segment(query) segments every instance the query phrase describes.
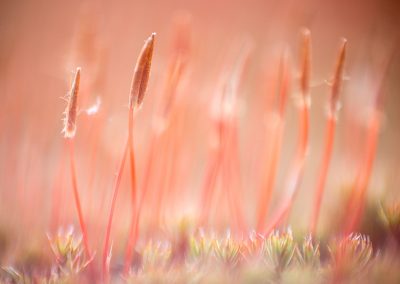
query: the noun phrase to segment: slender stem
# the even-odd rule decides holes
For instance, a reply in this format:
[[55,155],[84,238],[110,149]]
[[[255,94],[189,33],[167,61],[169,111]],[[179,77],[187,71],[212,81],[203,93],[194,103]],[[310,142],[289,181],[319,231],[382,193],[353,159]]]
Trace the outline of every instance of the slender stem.
[[106,231],[105,240],[103,251],[102,266],[103,278],[106,283],[108,280],[108,275],[109,269],[108,264],[108,260],[110,241],[110,236],[114,212],[120,184],[124,168],[126,158],[129,147],[128,140],[127,140],[120,163],[116,177],[114,182],[113,189],[111,205],[109,215]]
[[281,206],[275,214],[272,219],[267,228],[263,233],[265,235],[269,235],[272,231],[275,228],[279,225],[283,223],[288,216],[299,187],[303,166],[303,162],[299,160],[295,162],[295,163],[290,176],[287,190],[289,193],[288,197],[286,198]]
[[69,145],[70,164],[71,178],[75,203],[78,215],[78,218],[81,230],[86,254],[89,259],[91,258],[91,254],[90,252],[88,239],[87,228],[84,219],[81,204],[79,195],[76,175],[76,171],[74,157],[74,148],[73,139],[67,139],[67,142]]
[[[150,178],[152,171],[153,161],[155,153],[155,145],[158,139],[157,135],[154,131],[151,139],[150,148],[146,166],[145,169],[144,182],[143,180],[142,188],[143,190],[139,200],[136,209],[136,213],[133,207],[133,213],[130,225],[128,237],[128,242],[125,253],[123,275],[128,275],[131,261],[134,247],[137,239],[140,219],[141,213],[143,207],[144,201],[147,195]],[[133,126],[133,120],[132,123]]]
[[322,163],[316,189],[315,196],[311,218],[310,229],[311,234],[315,235],[317,227],[319,215],[323,194],[328,172],[329,166],[331,160],[333,149],[336,121],[334,115],[330,115],[327,122],[325,138],[325,147],[323,156]]
[[256,231],[260,232],[263,230],[269,208],[274,187],[277,169],[278,160],[280,152],[282,138],[283,128],[283,124],[280,120],[273,135],[273,143],[270,150],[270,159],[269,164],[268,171],[266,176],[265,185],[261,193],[259,200],[257,212],[257,218]]
[[[131,175],[131,189],[132,205],[132,209],[133,215],[135,211],[136,201],[136,171],[135,164],[134,143],[134,137],[133,133],[134,123],[134,113],[132,109],[129,111],[128,132],[128,137],[129,151]],[[133,217],[132,219],[134,219],[134,215]]]
[[367,140],[365,156],[364,167],[357,180],[354,186],[353,191],[353,198],[351,198],[351,203],[348,208],[348,212],[352,212],[352,213],[346,224],[345,229],[345,233],[350,233],[356,229],[360,221],[365,204],[365,197],[371,175],[377,147],[379,130],[380,126],[380,112],[376,109],[369,123]]
[[129,230],[129,235],[128,242],[125,254],[124,264],[123,275],[128,275],[131,261],[133,252],[137,239],[139,232],[140,218],[144,202],[146,198],[148,191],[148,184],[152,170],[152,166],[155,153],[155,147],[156,141],[159,136],[153,132],[154,133],[151,140],[150,148],[150,152],[148,157],[143,186],[143,191],[140,197],[137,208],[136,214],[134,214],[134,218],[132,218]]
[[136,178],[135,161],[134,152],[133,135],[134,119],[134,115],[133,110],[129,110],[129,117],[128,126],[129,130],[128,134],[129,154],[130,158],[131,176],[131,186],[132,208],[132,212],[131,223],[128,238],[128,242],[126,250],[126,255],[124,265],[124,272],[125,276],[128,273],[131,261],[131,255],[133,250],[134,242],[132,242],[133,236],[134,231],[133,230],[134,223],[136,222]]
[[308,97],[304,96],[304,100],[300,108],[299,114],[300,116],[300,127],[298,147],[297,152],[290,175],[288,180],[287,189],[288,196],[281,207],[276,214],[272,220],[264,233],[267,235],[276,227],[286,218],[288,217],[291,208],[293,204],[294,199],[297,194],[302,176],[308,147],[309,118],[309,106],[307,102],[306,98]]
[[278,112],[278,121],[276,124],[273,134],[273,138],[272,145],[269,150],[272,151],[269,153],[270,158],[267,164],[268,166],[268,170],[259,199],[257,210],[257,219],[256,230],[259,232],[263,231],[266,218],[268,213],[273,191],[276,177],[277,170],[282,143],[284,127],[284,117],[287,100],[287,96],[289,89],[289,80],[290,76],[288,60],[288,53],[286,49],[281,56],[279,67],[279,76],[280,84],[279,89]]

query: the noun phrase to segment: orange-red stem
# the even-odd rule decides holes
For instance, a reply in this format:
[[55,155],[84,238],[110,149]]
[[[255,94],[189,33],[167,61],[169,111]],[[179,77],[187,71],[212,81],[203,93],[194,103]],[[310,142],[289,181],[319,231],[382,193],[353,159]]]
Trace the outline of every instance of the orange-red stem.
[[260,196],[258,205],[256,231],[260,232],[263,230],[270,204],[276,177],[277,167],[281,146],[282,142],[283,126],[283,122],[279,120],[279,124],[275,127],[273,143],[271,146],[270,153],[271,157],[266,178],[265,185]]
[[113,218],[117,198],[120,184],[124,168],[126,158],[129,147],[128,139],[127,140],[119,166],[117,174],[114,182],[113,189],[111,205],[108,220],[103,251],[102,266],[103,278],[104,282],[108,282],[108,276],[109,270],[108,263],[108,259],[110,244],[110,237]]
[[312,235],[315,235],[316,229],[317,227],[320,210],[324,189],[326,182],[329,167],[332,155],[333,149],[335,130],[336,124],[336,120],[334,116],[330,115],[327,122],[325,138],[325,146],[320,173],[318,178],[314,201],[312,214],[311,216],[310,231]]
[[380,114],[379,110],[375,110],[373,115],[370,120],[368,128],[368,132],[365,157],[364,167],[358,177],[353,189],[353,197],[351,200],[351,204],[349,204],[348,212],[352,212],[346,224],[345,229],[345,233],[350,233],[357,229],[361,218],[364,207],[365,197],[372,171],[374,159],[375,159],[377,145],[378,141],[378,137],[380,126]]
[[[129,110],[129,116],[128,129],[129,127],[128,138],[129,150],[131,177],[131,198],[132,206],[131,204],[132,210],[131,223],[130,228],[135,221],[136,209],[136,178],[135,161],[134,150],[133,135],[134,119],[134,115],[133,110]],[[133,249],[134,243],[130,241],[134,236],[133,235],[134,232],[131,228],[129,231],[127,248],[126,249],[128,256]],[[129,270],[131,257],[125,259],[124,267],[128,267]]]
[[263,231],[270,204],[275,182],[278,164],[282,143],[284,127],[284,117],[286,106],[287,96],[289,89],[289,80],[288,55],[286,49],[281,58],[279,67],[280,71],[279,77],[280,83],[278,107],[278,115],[279,113],[278,121],[273,132],[273,139],[269,155],[271,157],[268,162],[268,170],[259,199],[257,210],[257,217],[256,230],[259,232]]
[[287,191],[288,195],[282,206],[275,215],[264,233],[267,235],[283,221],[288,217],[291,208],[299,187],[303,172],[305,160],[308,148],[309,117],[309,108],[306,95],[305,97],[299,111],[300,117],[300,125],[299,140],[296,158],[295,159],[291,173],[288,180]]
[[78,218],[81,230],[86,254],[89,259],[91,258],[91,255],[89,247],[87,228],[84,219],[81,204],[79,195],[76,175],[76,171],[74,157],[74,148],[73,141],[72,139],[68,139],[69,148],[70,162],[71,179],[72,183],[73,193],[75,203],[78,215]]

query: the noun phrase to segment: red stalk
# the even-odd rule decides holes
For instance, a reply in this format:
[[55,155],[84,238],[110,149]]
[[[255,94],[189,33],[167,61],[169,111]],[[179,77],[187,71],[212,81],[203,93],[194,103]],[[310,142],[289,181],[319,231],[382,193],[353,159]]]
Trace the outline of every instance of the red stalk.
[[325,146],[320,173],[318,178],[314,204],[311,220],[310,229],[311,235],[315,235],[316,230],[317,226],[320,209],[325,185],[327,177],[329,166],[331,159],[333,149],[334,139],[336,124],[336,119],[330,115],[327,122],[325,138]]
[[385,59],[382,65],[381,77],[378,82],[377,94],[375,100],[372,116],[370,117],[367,132],[367,137],[366,146],[363,163],[358,174],[351,193],[350,199],[348,203],[347,211],[350,216],[345,222],[345,226],[344,233],[350,233],[357,229],[361,219],[365,204],[365,200],[369,182],[372,172],[373,164],[375,159],[379,133],[381,122],[381,117],[384,100],[384,80],[388,73],[392,62],[397,50],[398,40],[392,47],[390,54]]
[[[241,178],[239,154],[238,132],[236,124],[237,110],[237,103],[238,89],[250,54],[251,46],[245,43],[233,68],[233,71],[225,83],[223,87],[220,99],[220,111],[218,120],[219,142],[218,149],[221,153],[221,166],[219,170],[221,171],[222,185],[228,198],[228,204],[233,217],[240,233],[245,230],[246,226],[238,195],[238,190],[240,193],[241,185]],[[231,187],[233,179],[233,184],[236,188]]]
[[360,221],[363,212],[365,201],[365,197],[372,171],[374,159],[375,159],[377,145],[378,141],[378,137],[380,126],[380,118],[381,114],[379,110],[375,110],[369,122],[368,131],[366,150],[365,155],[364,166],[355,183],[353,189],[353,196],[351,200],[348,212],[352,212],[352,213],[346,223],[345,228],[345,234],[348,234],[354,231],[357,227]]
[[[153,33],[145,42],[137,60],[132,81],[129,99],[128,137],[126,146],[125,148],[123,162],[121,162],[122,168],[121,173],[122,171],[125,158],[129,149],[129,154],[131,173],[131,189],[132,211],[131,224],[134,224],[139,214],[135,212],[136,208],[136,178],[135,163],[133,139],[134,116],[136,110],[138,110],[142,103],[146,91],[149,78],[154,46],[155,33]],[[131,241],[134,237],[132,229],[130,229],[128,237],[127,253],[128,257],[125,260],[125,267],[127,271],[130,265],[131,253],[134,245]],[[105,249],[104,255],[107,253]]]
[[156,135],[154,135],[151,140],[149,157],[147,160],[147,164],[145,168],[145,174],[143,184],[142,186],[143,190],[141,195],[136,209],[136,213],[132,215],[133,219],[131,220],[130,225],[128,236],[128,241],[125,254],[124,263],[123,275],[127,276],[128,275],[133,253],[137,238],[140,219],[141,214],[143,205],[148,193],[148,187],[150,179],[151,171],[153,163],[155,152]]
[[129,240],[133,239],[133,230],[131,229],[135,221],[136,210],[136,178],[135,161],[134,150],[133,137],[134,117],[134,113],[132,109],[130,109],[129,114],[128,129],[129,127],[128,137],[129,153],[130,163],[131,175],[130,173],[131,179],[131,202],[132,212],[131,223],[128,238],[127,252],[129,252],[129,259],[128,256],[125,260],[125,266],[124,273],[128,272],[130,263],[131,256],[131,252],[134,244]]
[[267,216],[275,182],[278,164],[281,148],[284,129],[284,116],[286,107],[287,95],[289,87],[289,76],[287,52],[285,51],[280,62],[280,83],[279,106],[278,104],[279,112],[278,121],[273,132],[273,138],[270,155],[270,159],[264,187],[260,194],[257,212],[257,221],[256,228],[257,232],[261,232],[264,228],[265,221]]
[[67,141],[69,148],[70,163],[71,179],[72,183],[73,193],[76,209],[77,209],[78,217],[79,222],[82,233],[83,240],[86,254],[89,259],[91,258],[91,254],[90,252],[88,239],[87,228],[84,219],[81,204],[79,195],[77,182],[75,165],[74,158],[74,151],[73,138],[67,140]]
[[286,190],[288,195],[280,208],[274,216],[272,220],[264,233],[266,235],[270,234],[272,230],[280,224],[287,218],[298,190],[301,180],[303,172],[305,159],[306,158],[308,143],[309,119],[309,106],[304,102],[299,111],[300,119],[300,127],[299,140],[297,152],[287,183]]
[[310,231],[312,235],[315,235],[316,230],[318,221],[323,194],[333,150],[334,139],[336,124],[336,119],[338,107],[338,99],[340,92],[343,74],[344,65],[346,50],[347,41],[343,38],[338,57],[336,64],[334,73],[334,77],[331,88],[332,89],[329,104],[330,105],[326,129],[325,143],[325,147],[322,162],[322,164],[317,184],[312,214],[311,216]]
[[135,164],[134,143],[134,138],[133,134],[134,122],[134,114],[132,108],[129,112],[129,119],[128,126],[129,130],[128,135],[129,153],[130,163],[130,167],[131,173],[130,171],[131,181],[131,187],[132,217],[132,221],[134,218],[134,216],[136,208],[136,171]]
[[301,103],[299,111],[299,137],[296,156],[286,186],[287,197],[270,223],[265,233],[267,235],[285,219],[288,217],[290,210],[293,204],[294,199],[297,194],[301,180],[308,148],[309,124],[310,91],[310,80],[311,58],[311,38],[309,30],[303,30],[302,35],[301,69],[300,83],[301,99]]
[[75,136],[76,130],[76,123],[78,111],[78,96],[80,84],[81,68],[77,67],[76,71],[68,97],[67,102],[67,106],[64,113],[65,114],[64,121],[64,127],[62,131],[64,133],[64,137],[67,139],[67,143],[69,148],[70,165],[71,177],[72,185],[75,204],[77,210],[79,222],[82,233],[83,240],[86,254],[89,259],[91,258],[91,255],[89,247],[87,229],[84,219],[79,195],[76,175],[76,171],[74,157],[74,147],[73,140]]
[[156,151],[155,145],[159,143],[159,135],[155,132],[153,132],[150,145],[149,154],[147,160],[142,187],[142,193],[138,201],[136,212],[133,216],[134,217],[131,221],[128,236],[128,241],[125,254],[124,263],[123,275],[127,276],[129,272],[133,252],[137,239],[139,231],[141,213],[143,208],[144,202],[148,194],[149,188],[149,184],[153,166],[153,162],[155,157]]
[[129,143],[125,143],[124,149],[122,157],[119,164],[118,171],[114,183],[112,192],[112,197],[109,215],[106,230],[105,240],[104,244],[103,253],[102,263],[103,281],[108,282],[109,274],[108,276],[109,270],[109,259],[108,259],[110,252],[109,250],[110,246],[110,237],[113,218],[115,207],[119,189],[120,184],[124,168],[126,158],[129,147]]

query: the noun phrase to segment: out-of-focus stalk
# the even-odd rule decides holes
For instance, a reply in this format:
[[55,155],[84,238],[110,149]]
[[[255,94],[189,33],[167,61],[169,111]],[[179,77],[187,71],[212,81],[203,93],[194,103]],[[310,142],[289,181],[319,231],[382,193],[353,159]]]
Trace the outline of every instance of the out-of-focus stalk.
[[[214,190],[218,177],[221,177],[222,186],[228,199],[228,204],[233,218],[238,230],[243,232],[247,228],[242,210],[239,195],[241,191],[240,165],[239,161],[238,132],[236,124],[238,88],[244,72],[245,65],[248,59],[250,51],[250,46],[246,44],[239,57],[229,78],[225,81],[221,92],[216,99],[216,106],[217,110],[215,124],[215,133],[218,138],[218,143],[216,149],[213,149],[212,154],[213,154],[208,167],[203,189],[202,188],[201,212],[199,221],[201,226],[207,223],[210,209],[215,191]],[[235,181],[233,184],[232,179]]]
[[338,103],[343,77],[343,72],[346,53],[347,40],[343,39],[339,51],[338,57],[336,63],[331,89],[331,95],[329,99],[329,105],[325,139],[325,146],[320,172],[317,183],[310,225],[310,231],[312,235],[315,235],[317,226],[324,189],[326,182],[329,167],[332,155],[334,140],[337,116],[338,108]]
[[131,179],[132,201],[132,215],[131,222],[134,222],[135,218],[135,209],[134,202],[136,199],[136,176],[134,162],[133,139],[133,127],[135,111],[141,107],[146,91],[150,73],[154,43],[155,34],[153,33],[145,42],[137,61],[135,68],[129,97],[128,130],[128,136],[121,160],[116,178],[114,183],[110,211],[106,231],[104,246],[103,251],[102,264],[103,282],[109,282],[109,265],[111,254],[109,250],[110,244],[110,236],[114,212],[119,189],[120,182],[122,177],[126,157],[129,150],[129,156],[131,164]]
[[287,218],[298,190],[301,180],[308,148],[309,132],[309,111],[311,98],[310,97],[310,85],[311,63],[311,39],[310,30],[304,29],[302,33],[301,67],[300,72],[300,83],[299,81],[301,95],[299,104],[299,137],[297,147],[297,152],[290,172],[287,180],[286,191],[287,196],[282,205],[272,219],[272,220],[264,233],[267,235],[286,218]]
[[345,223],[343,233],[348,234],[355,231],[360,223],[365,204],[366,194],[371,176],[375,158],[381,124],[383,109],[385,80],[394,57],[398,49],[397,48],[399,44],[398,38],[392,47],[391,53],[387,56],[382,64],[381,69],[380,77],[377,82],[378,84],[373,108],[368,121],[366,143],[364,155],[362,161],[362,165],[353,184],[349,201],[347,207]]
[[284,118],[286,106],[287,96],[289,88],[289,77],[288,54],[286,49],[281,58],[279,66],[279,83],[280,85],[278,107],[278,114],[277,121],[275,122],[270,153],[270,157],[268,161],[268,171],[261,190],[257,210],[256,231],[259,232],[263,231],[265,222],[267,216],[275,182],[276,175],[284,130]]

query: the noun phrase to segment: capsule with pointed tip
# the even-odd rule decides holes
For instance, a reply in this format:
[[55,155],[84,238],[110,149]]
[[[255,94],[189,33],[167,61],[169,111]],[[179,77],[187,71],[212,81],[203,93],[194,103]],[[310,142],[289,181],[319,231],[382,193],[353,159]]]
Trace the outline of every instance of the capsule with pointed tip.
[[77,117],[78,99],[78,95],[80,83],[80,75],[81,69],[79,66],[76,71],[74,79],[72,83],[71,89],[68,96],[67,106],[64,112],[65,117],[64,118],[64,127],[62,131],[63,134],[64,132],[64,137],[66,138],[70,138],[70,139],[74,137],[76,132],[76,121]]
[[155,37],[156,33],[152,33],[150,37],[146,40],[137,60],[133,76],[132,81],[129,99],[129,110],[135,110],[139,109],[143,101],[146,91],[149,78],[152,59],[154,44]]
[[339,53],[337,59],[334,72],[334,75],[331,88],[330,105],[330,110],[332,114],[335,114],[338,108],[338,106],[339,96],[342,84],[343,79],[345,56],[346,58],[346,51],[347,41],[346,39],[342,39],[341,45],[339,49]]
[[307,98],[309,96],[310,92],[310,84],[311,62],[311,34],[309,30],[307,29],[303,29],[302,34],[302,46],[300,58],[301,62],[300,63],[300,86],[301,94],[303,98]]

